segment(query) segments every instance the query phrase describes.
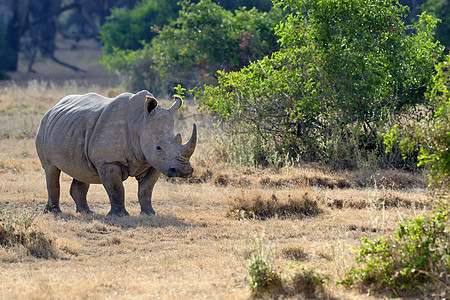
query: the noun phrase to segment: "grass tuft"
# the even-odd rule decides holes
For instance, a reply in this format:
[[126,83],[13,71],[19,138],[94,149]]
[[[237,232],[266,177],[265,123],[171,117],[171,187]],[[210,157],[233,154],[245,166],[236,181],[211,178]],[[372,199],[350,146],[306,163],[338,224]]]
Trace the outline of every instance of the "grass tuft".
[[283,248],[281,251],[282,256],[288,259],[296,261],[299,261],[307,259],[308,255],[308,254],[300,245],[298,246],[292,246]]
[[299,218],[317,216],[324,211],[319,206],[317,201],[307,192],[297,195],[288,194],[287,197],[278,196],[273,192],[270,197],[267,194],[250,191],[245,192],[241,190],[241,193],[234,196],[229,205],[228,216],[240,218],[265,220],[266,219],[274,217],[282,218],[295,217]]
[[319,299],[328,298],[324,295],[326,294],[325,285],[329,280],[329,276],[316,273],[313,269],[299,268],[295,273],[292,279],[293,285],[293,294],[298,295],[303,295],[307,299]]
[[21,248],[25,249],[27,254],[37,258],[54,259],[58,257],[56,249],[52,240],[47,238],[42,232],[32,226],[36,216],[24,207],[13,205],[9,205],[2,209],[0,216],[0,246],[7,248],[16,249],[21,253]]

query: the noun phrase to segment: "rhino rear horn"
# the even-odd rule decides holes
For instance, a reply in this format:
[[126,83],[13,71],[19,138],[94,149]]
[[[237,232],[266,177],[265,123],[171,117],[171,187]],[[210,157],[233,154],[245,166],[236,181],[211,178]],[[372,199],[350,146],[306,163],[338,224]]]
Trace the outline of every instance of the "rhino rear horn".
[[182,103],[182,99],[179,97],[175,96],[174,102],[170,108],[167,110],[170,111],[173,115],[177,109],[178,110],[181,107]]
[[175,144],[181,145],[182,143],[182,139],[180,133],[178,133],[175,137],[173,141],[174,145]]
[[181,152],[181,156],[186,159],[189,159],[192,155],[195,149],[197,140],[197,133],[196,124],[193,125],[193,130],[190,138],[186,143],[182,145]]

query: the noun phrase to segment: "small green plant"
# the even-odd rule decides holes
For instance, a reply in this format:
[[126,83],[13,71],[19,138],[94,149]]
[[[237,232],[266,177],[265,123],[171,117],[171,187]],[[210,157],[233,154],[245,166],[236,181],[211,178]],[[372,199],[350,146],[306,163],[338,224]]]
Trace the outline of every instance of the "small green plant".
[[32,225],[37,215],[31,211],[24,206],[13,204],[9,204],[0,211],[0,220],[6,228],[12,228],[21,227],[26,230]]
[[282,275],[274,269],[274,254],[272,250],[263,243],[263,236],[254,236],[251,242],[251,246],[252,248],[247,263],[248,276],[246,279],[250,286],[251,291],[255,295],[268,292],[278,292],[282,291]]
[[302,295],[307,298],[324,298],[325,290],[325,284],[329,281],[329,276],[316,273],[314,269],[300,266],[298,262],[292,262],[285,269],[275,265],[275,250],[265,244],[263,235],[254,235],[251,241],[251,249],[247,263],[248,276],[246,280],[249,284],[253,296],[261,297],[266,295],[275,296],[283,295],[288,296]]
[[184,88],[179,84],[173,89],[176,91],[176,94],[173,95],[173,97],[178,97],[182,99],[183,99],[186,89]]
[[362,237],[362,245],[358,250],[355,258],[357,263],[364,266],[357,268],[352,268],[345,279],[338,283],[349,287],[357,285],[362,286],[367,286],[374,290],[380,291],[385,290],[389,291],[395,296],[410,292],[419,291],[424,284],[433,280],[448,282],[450,274],[450,237],[448,231],[448,207],[443,206],[435,211],[433,215],[428,217],[424,216],[414,218],[399,224],[399,228],[393,237],[382,237],[372,240]]

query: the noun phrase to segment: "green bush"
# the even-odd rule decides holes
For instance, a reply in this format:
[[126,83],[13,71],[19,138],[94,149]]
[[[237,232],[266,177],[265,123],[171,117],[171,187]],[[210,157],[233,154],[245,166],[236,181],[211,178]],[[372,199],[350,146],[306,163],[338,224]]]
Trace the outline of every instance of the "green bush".
[[421,6],[422,10],[427,12],[440,19],[442,21],[437,25],[436,32],[436,37],[446,48],[447,54],[450,49],[450,37],[449,33],[450,19],[450,6],[448,5],[448,1],[444,0],[426,0]]
[[[356,254],[356,262],[362,266],[350,270],[347,278],[340,282],[348,287],[358,285],[377,291],[388,290],[393,296],[406,295],[411,292],[420,292],[424,295],[430,294],[430,289],[439,297],[447,298],[450,292],[450,260],[449,205],[450,141],[450,77],[448,72],[450,65],[450,56],[447,56],[444,62],[438,64],[430,89],[426,96],[429,105],[424,119],[408,130],[395,126],[384,138],[389,152],[395,144],[399,146],[403,152],[411,152],[418,149],[418,159],[420,165],[427,165],[430,169],[430,186],[433,192],[433,199],[436,208],[432,215],[413,218],[400,224],[395,236],[382,237],[372,240],[363,237],[361,246]],[[429,282],[435,286],[428,286]]]
[[178,0],[145,0],[139,2],[136,7],[130,10],[123,10],[119,8],[113,8],[110,15],[108,22],[103,25],[100,31],[100,36],[104,43],[103,50],[108,54],[113,53],[115,49],[130,50],[143,49],[142,41],[150,42],[153,37],[157,35],[157,30],[164,25],[168,24],[171,18],[175,18],[179,9]]
[[[278,49],[277,39],[274,30],[275,25],[280,21],[283,15],[281,9],[274,9],[269,12],[261,12],[255,9],[238,9],[233,12],[225,9],[209,0],[202,0],[197,3],[193,3],[186,1],[181,2],[182,7],[176,20],[158,30],[158,34],[149,43],[149,39],[140,42],[138,50],[130,48],[125,50],[116,45],[103,57],[103,64],[111,71],[120,73],[129,77],[129,83],[132,89],[143,86],[158,89],[157,85],[163,85],[163,91],[178,84],[191,88],[207,83],[216,83],[216,71],[224,69],[228,70],[237,70],[250,62],[258,59]],[[105,49],[109,44],[105,40]]]
[[395,296],[406,294],[411,291],[420,291],[425,283],[431,280],[435,280],[450,284],[450,236],[448,232],[448,207],[442,207],[430,217],[423,216],[411,219],[400,225],[394,237],[382,237],[372,240],[362,237],[362,244],[356,254],[356,263],[364,265],[359,268],[352,268],[347,278],[339,283],[348,287],[356,285],[366,286],[371,290],[381,291],[388,290]]
[[450,55],[447,55],[446,59],[442,62],[436,65],[436,71],[430,89],[426,94],[427,103],[429,104],[428,109],[424,112],[425,116],[421,121],[412,126],[400,128],[396,124],[388,133],[384,135],[384,142],[387,146],[385,151],[389,152],[394,147],[398,147],[403,151],[403,155],[414,152],[418,155],[418,162],[419,166],[425,165],[430,168],[430,185],[438,192],[442,192],[446,195],[450,188],[450,92],[450,78],[449,74],[450,62]]
[[266,157],[275,152],[319,160],[335,165],[357,162],[357,155],[363,157],[373,154],[383,158],[384,148],[381,133],[390,122],[409,109],[419,104],[426,104],[424,95],[442,48],[433,38],[433,30],[437,21],[424,13],[415,27],[407,27],[403,21],[406,8],[387,0],[363,0],[289,1],[277,0],[274,5],[291,9],[292,13],[277,28],[281,50],[252,63],[238,72],[219,72],[219,86],[207,86],[202,90],[196,90],[200,108],[207,109],[218,114],[225,122],[226,129],[234,135],[245,134],[248,140],[254,141],[251,151],[264,162]]
[[271,296],[275,297],[283,295],[290,296],[300,295],[308,299],[317,298],[325,298],[325,284],[329,281],[329,276],[316,273],[314,270],[302,267],[296,262],[289,264],[287,269],[288,273],[282,271],[280,267],[275,265],[275,253],[273,249],[266,245],[263,236],[255,235],[251,241],[251,248],[247,262],[247,269],[249,277],[246,277],[246,280],[249,284],[252,295],[258,297]]
[[278,49],[274,28],[281,18],[281,10],[274,9],[267,13],[258,11],[254,8],[249,10],[243,8],[235,10],[234,12],[226,10],[219,5],[214,3],[210,0],[202,0],[197,3],[184,2],[177,21],[172,26],[165,26],[158,37],[154,42],[154,47],[158,54],[158,62],[164,73],[177,70],[183,72],[189,70],[211,75],[217,70],[226,68],[231,69],[237,69]]
[[436,66],[436,74],[433,78],[433,83],[432,88],[427,95],[428,99],[435,108],[429,116],[421,123],[417,127],[417,133],[420,147],[419,154],[419,164],[430,166],[431,184],[446,193],[450,190],[450,96],[450,77],[449,73],[450,63],[450,55],[447,56],[445,61]]
[[272,250],[263,244],[263,237],[259,236],[255,236],[251,242],[252,249],[250,253],[250,256],[247,262],[248,277],[246,279],[253,294],[270,293],[280,293],[282,290],[282,276],[279,272],[275,270],[274,263],[274,254]]

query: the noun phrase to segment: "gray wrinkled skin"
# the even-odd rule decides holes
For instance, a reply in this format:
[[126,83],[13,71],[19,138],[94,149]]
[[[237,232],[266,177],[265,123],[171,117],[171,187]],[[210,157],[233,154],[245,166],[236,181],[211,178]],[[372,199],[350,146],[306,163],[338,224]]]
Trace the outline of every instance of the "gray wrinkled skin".
[[39,127],[36,138],[36,149],[46,176],[48,195],[48,200],[44,212],[60,212],[59,202],[60,194],[59,180],[61,171],[74,178],[69,192],[76,203],[76,211],[86,213],[91,212],[87,203],[86,196],[91,183],[102,184],[107,192],[111,205],[111,209],[108,215],[128,215],[125,206],[123,181],[131,176],[138,180],[138,197],[141,208],[141,214],[155,214],[151,202],[153,188],[161,173],[167,176],[187,177],[192,175],[193,169],[190,164],[189,159],[196,147],[196,127],[194,123],[192,135],[187,143],[183,145],[180,134],[175,135],[173,115],[183,102],[177,98],[169,109],[161,108],[155,98],[149,92],[144,90],[136,94],[124,93],[115,98],[107,98],[94,93],[66,96],[44,115]]

